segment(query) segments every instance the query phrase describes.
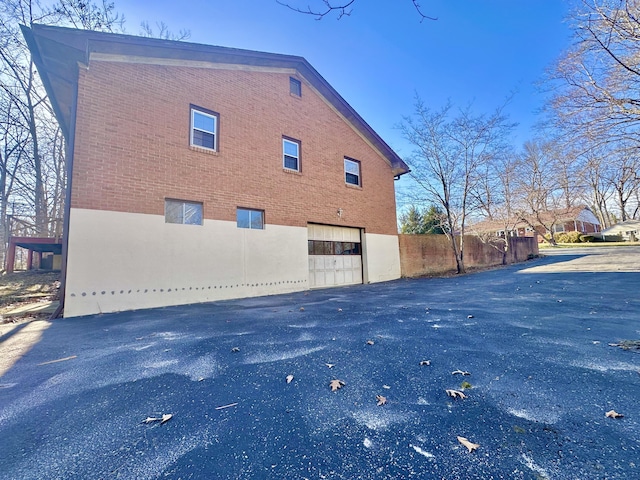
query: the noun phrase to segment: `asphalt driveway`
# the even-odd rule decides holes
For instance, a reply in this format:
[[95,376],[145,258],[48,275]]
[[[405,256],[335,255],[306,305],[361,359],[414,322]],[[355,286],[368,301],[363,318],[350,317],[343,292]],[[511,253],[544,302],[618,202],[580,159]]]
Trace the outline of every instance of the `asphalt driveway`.
[[[392,478],[619,479],[640,478],[640,353],[608,345],[623,340],[640,339],[640,249],[626,248],[621,258],[607,262],[606,257],[622,251],[555,251],[552,256],[515,266],[453,278],[407,280],[270,297],[59,320],[30,333],[33,345],[0,378],[0,477],[9,479],[130,478],[213,479],[375,479]],[[0,347],[27,333],[26,327],[0,334]],[[470,451],[457,440],[458,435],[479,446]],[[464,392],[465,399],[447,396],[446,389]],[[330,381],[341,380],[345,386],[332,392]],[[610,409],[625,415],[621,418],[604,417]],[[169,421],[144,420],[171,414]]]

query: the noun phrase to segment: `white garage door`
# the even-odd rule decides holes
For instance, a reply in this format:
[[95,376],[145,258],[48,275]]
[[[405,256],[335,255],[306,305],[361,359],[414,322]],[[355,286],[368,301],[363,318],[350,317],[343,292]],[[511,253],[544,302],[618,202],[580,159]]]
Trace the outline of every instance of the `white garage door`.
[[360,229],[314,224],[308,224],[309,272],[310,288],[319,287],[358,284],[362,283],[362,262]]

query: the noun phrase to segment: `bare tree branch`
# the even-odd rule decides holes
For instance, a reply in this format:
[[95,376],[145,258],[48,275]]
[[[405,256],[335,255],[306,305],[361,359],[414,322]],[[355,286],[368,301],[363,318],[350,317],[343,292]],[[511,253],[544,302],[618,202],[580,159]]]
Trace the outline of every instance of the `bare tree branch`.
[[[281,0],[276,0],[277,3],[298,13],[314,16],[318,20],[319,20],[336,11],[338,20],[345,16],[349,16],[352,12],[352,6],[356,0],[343,0],[338,4],[334,4],[329,0],[322,0],[324,7],[322,8],[312,8],[309,4],[305,8],[301,8]],[[420,22],[426,19],[435,21],[437,18],[425,15],[422,10],[421,6],[417,0],[411,0],[416,11],[421,18]]]

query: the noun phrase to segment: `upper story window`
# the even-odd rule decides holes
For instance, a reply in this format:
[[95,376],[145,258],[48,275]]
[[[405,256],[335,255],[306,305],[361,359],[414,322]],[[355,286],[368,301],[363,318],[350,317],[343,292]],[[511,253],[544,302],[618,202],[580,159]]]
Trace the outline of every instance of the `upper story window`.
[[358,161],[345,158],[344,160],[345,182],[352,185],[361,186],[360,162]]
[[293,77],[290,77],[290,92],[291,94],[296,96],[301,97],[301,81]]
[[191,112],[190,145],[207,149],[213,151],[218,151],[218,142],[219,116],[217,113],[191,105]]
[[258,229],[264,229],[264,211],[260,210],[247,209],[241,208],[237,208],[237,228]]
[[197,225],[202,225],[203,221],[203,204],[198,202],[193,202],[165,199],[165,223],[171,223]]
[[296,140],[283,138],[283,167],[289,170],[300,171],[300,142]]

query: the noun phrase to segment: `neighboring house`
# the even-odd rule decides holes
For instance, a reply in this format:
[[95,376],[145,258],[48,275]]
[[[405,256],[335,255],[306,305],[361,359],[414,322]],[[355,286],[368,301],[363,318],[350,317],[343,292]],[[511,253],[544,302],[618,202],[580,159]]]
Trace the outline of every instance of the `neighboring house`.
[[546,227],[551,227],[555,233],[578,231],[584,234],[592,234],[601,232],[600,222],[590,209],[585,206],[578,206],[567,209],[560,209],[544,212],[537,217],[529,215],[525,218],[514,218],[508,221],[487,220],[471,225],[468,229],[473,233],[488,234],[503,237],[507,236],[531,237],[537,234],[542,242],[542,236],[548,237],[550,232]]
[[640,238],[640,220],[628,220],[612,226],[602,231],[602,238],[605,239],[613,237],[620,237],[626,241],[638,241]]
[[317,287],[385,281],[401,277],[393,180],[409,170],[404,162],[303,57],[299,57],[155,39],[36,25],[22,29],[68,144],[69,198],[63,246],[64,316],[70,316],[291,292]]

